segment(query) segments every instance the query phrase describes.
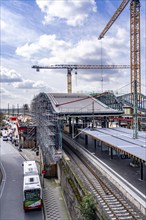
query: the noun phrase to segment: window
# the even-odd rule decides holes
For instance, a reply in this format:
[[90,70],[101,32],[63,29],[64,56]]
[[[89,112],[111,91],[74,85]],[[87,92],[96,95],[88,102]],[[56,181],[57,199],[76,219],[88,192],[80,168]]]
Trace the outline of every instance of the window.
[[29,190],[25,191],[25,199],[28,200],[39,200],[40,198],[40,189],[36,189],[32,190]]

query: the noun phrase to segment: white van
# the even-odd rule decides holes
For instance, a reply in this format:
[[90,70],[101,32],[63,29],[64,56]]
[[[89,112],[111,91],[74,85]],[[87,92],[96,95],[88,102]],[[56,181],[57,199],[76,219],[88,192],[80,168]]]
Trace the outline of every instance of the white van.
[[4,141],[8,141],[8,138],[7,131],[3,130],[5,131],[2,131],[3,142]]

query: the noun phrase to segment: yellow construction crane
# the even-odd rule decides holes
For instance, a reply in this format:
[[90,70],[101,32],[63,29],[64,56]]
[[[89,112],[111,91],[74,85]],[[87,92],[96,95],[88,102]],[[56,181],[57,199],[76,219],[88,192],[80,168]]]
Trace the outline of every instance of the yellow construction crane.
[[39,71],[41,69],[67,69],[67,85],[68,93],[71,94],[72,92],[72,70],[75,70],[76,71],[75,74],[77,74],[77,68],[78,69],[128,69],[131,67],[128,65],[63,65],[59,64],[61,65],[55,65],[45,66],[41,66],[35,65],[31,67],[37,70],[35,71]]
[[121,13],[130,1],[130,71],[131,69],[130,78],[131,90],[131,94],[134,93],[134,87],[133,85],[135,80],[137,83],[137,91],[140,95],[141,93],[141,77],[140,58],[140,0],[123,0],[122,2],[110,20],[99,36],[98,40],[99,39],[102,39],[106,33],[110,28],[117,18]]

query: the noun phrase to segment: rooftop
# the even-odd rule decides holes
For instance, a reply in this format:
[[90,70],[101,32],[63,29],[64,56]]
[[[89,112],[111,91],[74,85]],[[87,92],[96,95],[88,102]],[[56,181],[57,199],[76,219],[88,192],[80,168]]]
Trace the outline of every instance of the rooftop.
[[89,115],[94,113],[96,115],[102,114],[100,115],[109,114],[107,115],[112,114],[110,115],[117,114],[122,114],[123,112],[111,108],[106,105],[93,97],[89,95],[83,94],[79,94],[57,93],[49,93],[45,94],[47,95],[56,113],[65,114],[71,114],[82,115],[80,114]]

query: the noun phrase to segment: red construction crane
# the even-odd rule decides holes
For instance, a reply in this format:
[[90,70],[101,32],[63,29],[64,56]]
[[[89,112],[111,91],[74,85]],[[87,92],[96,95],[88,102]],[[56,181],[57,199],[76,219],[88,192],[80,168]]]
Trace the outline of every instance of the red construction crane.
[[72,75],[71,73],[73,69],[76,70],[75,74],[77,74],[77,69],[128,69],[131,67],[128,65],[58,65],[42,66],[35,65],[31,67],[37,70],[35,71],[39,71],[41,69],[67,69],[67,85],[68,93],[71,94],[72,92]]
[[140,0],[123,0],[122,2],[110,20],[99,36],[98,40],[99,39],[102,39],[106,33],[110,28],[115,21],[127,5],[130,1],[130,67],[131,71],[130,78],[131,90],[131,94],[134,93],[134,89],[133,82],[136,81],[137,81],[137,92],[140,93],[141,93],[141,77],[140,58]]

